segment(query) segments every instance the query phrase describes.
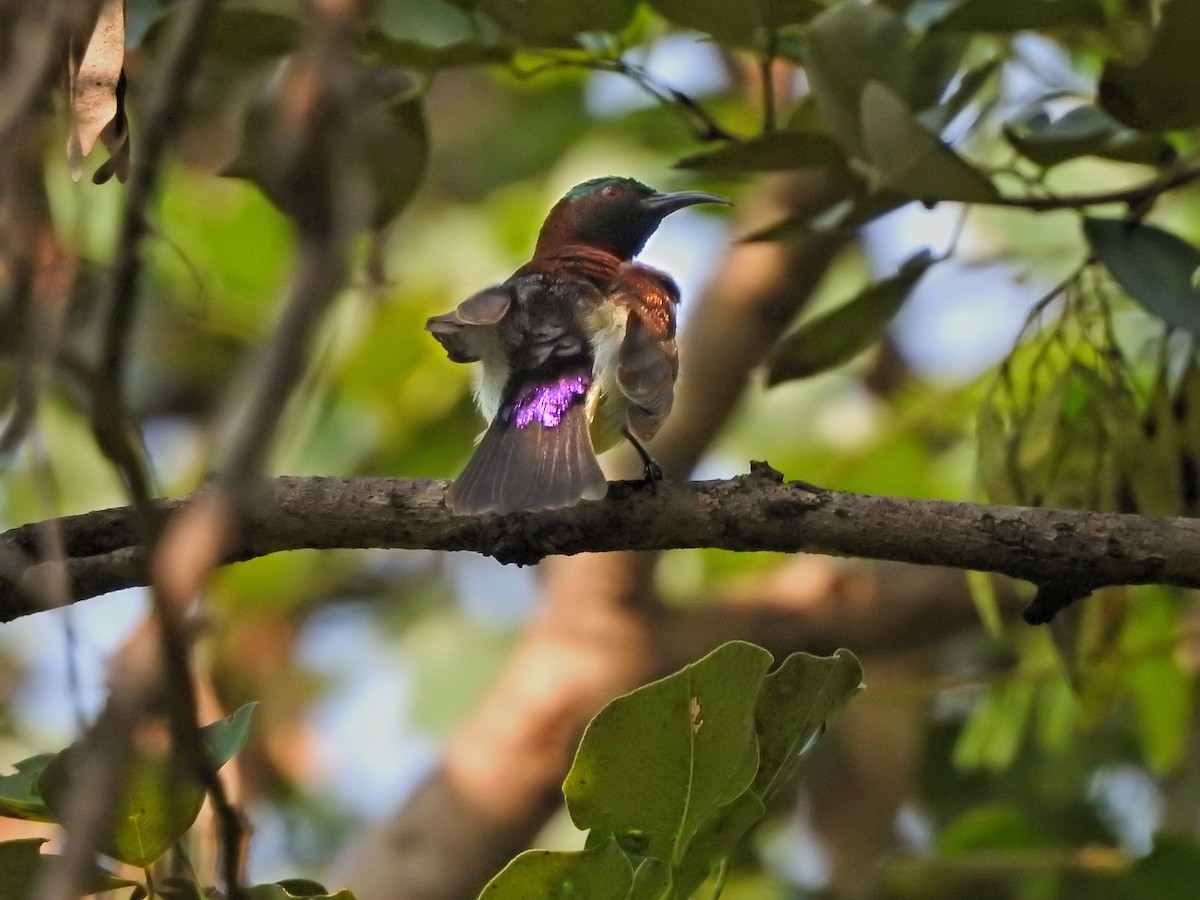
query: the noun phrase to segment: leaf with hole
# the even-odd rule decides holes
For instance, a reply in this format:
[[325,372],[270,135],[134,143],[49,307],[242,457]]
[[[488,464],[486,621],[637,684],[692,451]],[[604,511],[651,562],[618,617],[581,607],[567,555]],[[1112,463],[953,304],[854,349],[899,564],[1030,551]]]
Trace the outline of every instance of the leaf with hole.
[[804,324],[780,340],[765,361],[768,387],[789,380],[808,377],[848,361],[875,342],[895,315],[917,282],[935,261],[928,251],[922,251],[904,263],[894,276],[871,285],[841,306]]
[[728,643],[673,675],[647,685],[610,703],[589,723],[563,788],[572,821],[581,829],[633,830],[666,838],[672,859],[677,862],[706,820],[749,788],[758,769],[758,752],[754,724],[755,701],[772,658],[764,649],[740,642]]
[[1089,217],[1084,219],[1084,231],[1095,258],[1105,265],[1125,291],[1145,308],[1166,322],[1200,336],[1200,290],[1193,284],[1192,274],[1200,265],[1200,250],[1180,237],[1155,226],[1125,220]]

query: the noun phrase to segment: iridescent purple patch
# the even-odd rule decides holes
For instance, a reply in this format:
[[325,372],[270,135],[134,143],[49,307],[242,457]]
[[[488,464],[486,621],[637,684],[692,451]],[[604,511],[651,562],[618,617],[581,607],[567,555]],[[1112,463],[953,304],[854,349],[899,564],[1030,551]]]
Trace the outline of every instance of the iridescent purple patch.
[[565,376],[547,384],[537,384],[524,388],[516,399],[514,424],[520,429],[536,422],[546,428],[552,428],[559,424],[563,415],[578,398],[585,396],[590,385],[590,377],[580,374]]

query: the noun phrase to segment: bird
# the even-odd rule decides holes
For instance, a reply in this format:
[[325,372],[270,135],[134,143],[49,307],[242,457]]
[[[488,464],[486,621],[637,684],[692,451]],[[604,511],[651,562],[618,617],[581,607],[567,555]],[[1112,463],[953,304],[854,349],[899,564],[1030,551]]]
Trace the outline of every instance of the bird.
[[574,186],[552,207],[540,230],[531,259],[504,281],[473,294],[448,313],[428,318],[426,328],[456,363],[478,362],[474,396],[488,424],[467,464],[446,492],[445,505],[458,516],[561,508],[606,496],[608,486],[596,455],[626,438],[640,454],[645,480],[653,485],[663,473],[645,447],[669,415],[679,366],[675,336],[679,288],[668,274],[634,259],[667,215],[703,203],[730,204],[723,196],[695,191],[661,193],[631,178],[606,175]]

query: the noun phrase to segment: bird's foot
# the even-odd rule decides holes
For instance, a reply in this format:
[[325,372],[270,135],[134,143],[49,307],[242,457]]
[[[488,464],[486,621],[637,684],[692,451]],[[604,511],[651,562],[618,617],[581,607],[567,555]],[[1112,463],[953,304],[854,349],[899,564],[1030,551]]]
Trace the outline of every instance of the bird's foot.
[[643,480],[650,488],[653,493],[657,494],[657,483],[664,479],[664,474],[661,467],[644,446],[627,428],[623,434],[636,450],[641,459],[643,466]]

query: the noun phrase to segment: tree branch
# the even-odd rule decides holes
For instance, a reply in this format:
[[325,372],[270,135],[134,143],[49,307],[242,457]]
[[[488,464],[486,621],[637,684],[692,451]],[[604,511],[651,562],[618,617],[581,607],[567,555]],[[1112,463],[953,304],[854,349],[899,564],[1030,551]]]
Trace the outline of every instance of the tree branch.
[[[1200,588],[1200,520],[910,499],[822,490],[800,482],[789,484],[763,464],[749,475],[722,481],[659,484],[655,493],[638,482],[614,482],[606,499],[565,509],[503,516],[456,517],[443,504],[447,481],[381,478],[283,477],[263,485],[248,504],[243,528],[223,561],[229,563],[294,549],[377,548],[472,550],[509,563],[532,564],[551,554],[709,547],[740,551],[811,552],[991,571],[1042,584],[1060,584],[1069,572],[1079,593],[1104,585],[1158,583]],[[60,519],[74,601],[147,582],[146,559],[139,547],[136,510],[128,506]],[[17,582],[0,580],[0,622],[39,611],[28,599],[54,562],[31,565]],[[38,524],[30,524],[0,534],[0,544],[27,554],[36,545]],[[165,514],[200,495],[160,505]]]

